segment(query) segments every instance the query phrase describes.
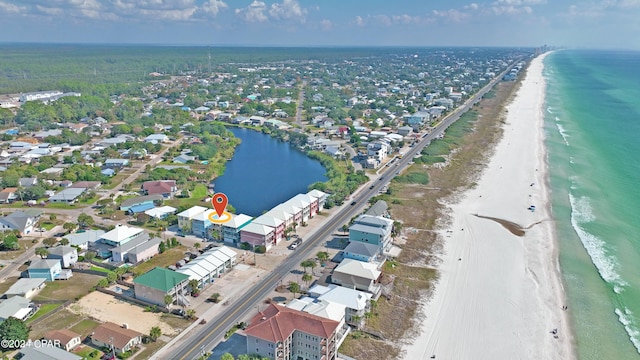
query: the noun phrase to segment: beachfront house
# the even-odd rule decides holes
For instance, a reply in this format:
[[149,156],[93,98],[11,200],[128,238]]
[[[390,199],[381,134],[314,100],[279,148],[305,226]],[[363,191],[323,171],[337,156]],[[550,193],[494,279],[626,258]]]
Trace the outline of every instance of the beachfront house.
[[269,304],[266,308],[253,317],[245,331],[246,336],[246,353],[255,354],[272,359],[316,359],[323,360],[336,359],[338,349],[344,339],[338,331],[342,329],[339,322],[313,315],[274,304]]
[[377,299],[380,294],[381,288],[378,282],[382,274],[376,264],[368,263],[352,259],[343,259],[342,261],[334,270],[331,277],[333,283],[342,286],[349,288],[368,292],[373,294],[374,299]]
[[372,244],[380,246],[383,250],[388,249],[391,245],[391,235],[393,227],[393,221],[384,217],[367,215],[365,214],[357,217],[349,228],[349,241],[352,242],[358,241]]

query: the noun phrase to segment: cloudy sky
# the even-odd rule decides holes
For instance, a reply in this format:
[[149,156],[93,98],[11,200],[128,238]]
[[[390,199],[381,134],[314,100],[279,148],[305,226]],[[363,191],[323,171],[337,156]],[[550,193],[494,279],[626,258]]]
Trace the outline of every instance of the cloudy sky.
[[144,0],[0,0],[0,42],[105,43],[126,43],[204,45],[337,46],[536,46],[544,44],[574,47],[640,49],[640,0],[502,0],[486,1],[448,0]]

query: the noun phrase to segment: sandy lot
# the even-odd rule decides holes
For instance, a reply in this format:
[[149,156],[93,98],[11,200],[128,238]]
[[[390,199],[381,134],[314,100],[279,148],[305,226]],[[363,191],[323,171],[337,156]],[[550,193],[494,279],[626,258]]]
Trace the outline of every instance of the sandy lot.
[[105,322],[109,321],[117,324],[128,324],[130,328],[144,334],[148,334],[151,328],[158,325],[162,330],[163,334],[171,336],[175,335],[180,331],[170,326],[162,321],[160,313],[145,312],[143,308],[120,300],[110,295],[95,291],[80,299],[76,304],[69,306],[70,311],[92,317],[101,321]]

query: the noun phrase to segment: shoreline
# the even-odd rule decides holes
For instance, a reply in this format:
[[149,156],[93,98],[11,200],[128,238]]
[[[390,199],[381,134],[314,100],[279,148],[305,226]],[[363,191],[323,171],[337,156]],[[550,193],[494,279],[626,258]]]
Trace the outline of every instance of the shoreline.
[[[560,273],[557,240],[551,212],[551,201],[546,148],[544,142],[544,113],[545,83],[542,75],[544,54],[533,59],[515,96],[505,108],[505,120],[502,137],[496,146],[487,167],[482,171],[475,187],[462,193],[460,202],[448,205],[451,222],[439,231],[445,242],[438,269],[440,277],[431,297],[421,305],[422,321],[418,337],[403,347],[405,359],[430,358],[434,356],[450,359],[541,358],[576,358],[568,313],[564,309],[566,298]],[[514,225],[522,230],[522,234],[509,231],[508,225]],[[537,206],[534,211],[526,209],[531,205]]]

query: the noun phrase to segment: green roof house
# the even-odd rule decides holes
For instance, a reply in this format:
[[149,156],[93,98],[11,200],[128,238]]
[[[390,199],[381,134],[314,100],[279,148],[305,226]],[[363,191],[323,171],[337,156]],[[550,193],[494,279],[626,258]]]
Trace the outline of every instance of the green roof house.
[[189,276],[165,268],[157,267],[152,270],[144,274],[139,276],[134,279],[134,290],[136,298],[143,301],[161,306],[166,306],[164,299],[166,295],[171,295],[175,302],[181,303],[188,306],[188,300],[182,295],[186,294],[186,288],[189,280]]

